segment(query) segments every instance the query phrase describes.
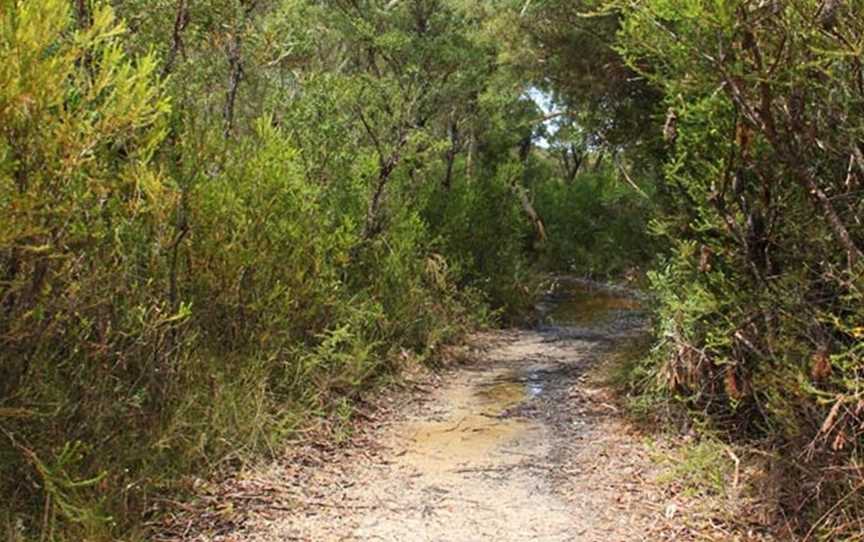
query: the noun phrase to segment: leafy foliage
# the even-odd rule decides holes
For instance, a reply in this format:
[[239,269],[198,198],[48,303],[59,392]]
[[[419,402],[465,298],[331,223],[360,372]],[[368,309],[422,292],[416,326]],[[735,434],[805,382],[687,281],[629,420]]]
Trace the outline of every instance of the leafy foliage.
[[536,190],[536,206],[548,224],[549,241],[545,247],[542,256],[548,267],[598,277],[620,276],[634,267],[650,261],[656,249],[646,230],[646,223],[655,205],[648,196],[641,196],[619,178],[609,167],[596,171],[581,172],[572,182],[556,177],[540,183]]
[[[736,434],[766,439],[779,451],[784,470],[793,464],[808,475],[785,477],[784,499],[803,532],[819,528],[827,539],[858,536],[861,513],[859,453],[864,442],[861,427],[861,335],[855,331],[862,321],[861,286],[862,207],[861,114],[862,99],[860,48],[863,34],[860,2],[766,2],[720,3],[658,1],[625,7],[621,49],[631,65],[666,95],[666,137],[670,155],[665,166],[670,206],[654,228],[672,244],[672,253],[651,279],[661,301],[659,327],[663,348],[658,369],[665,385]],[[833,475],[839,464],[849,475]]]

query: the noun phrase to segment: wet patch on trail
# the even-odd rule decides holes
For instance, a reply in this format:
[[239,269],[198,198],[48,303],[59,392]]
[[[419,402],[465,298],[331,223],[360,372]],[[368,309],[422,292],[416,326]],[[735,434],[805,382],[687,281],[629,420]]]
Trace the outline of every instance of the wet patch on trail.
[[[463,383],[443,389],[436,401],[445,406],[436,416],[408,423],[397,431],[404,440],[403,461],[420,469],[421,475],[424,468],[437,473],[462,469],[467,465],[494,462],[512,463],[513,454],[505,454],[509,448],[518,448],[526,439],[543,438],[538,418],[538,404],[553,402],[560,394],[555,391],[570,385],[587,367],[563,356],[545,352],[550,342],[564,341],[563,349],[567,351],[580,332],[584,341],[604,349],[614,348],[614,335],[599,326],[613,323],[624,314],[637,313],[641,308],[637,299],[581,282],[552,287],[542,302],[549,308],[537,329],[525,334],[525,339],[533,335],[532,341],[519,341],[500,351],[500,359],[482,365],[475,371],[466,370]],[[585,357],[584,348],[578,354]]]
[[538,305],[538,310],[541,314],[541,322],[547,326],[568,327],[581,327],[585,326],[596,327],[600,324],[607,323],[625,313],[641,313],[642,304],[632,293],[582,281],[569,280],[555,282]]
[[524,384],[509,379],[503,374],[498,376],[488,375],[480,382],[448,389],[441,399],[448,402],[448,410],[437,417],[409,422],[400,428],[399,433],[406,441],[401,461],[416,467],[421,474],[425,471],[437,473],[451,471],[483,462],[497,450],[523,438],[535,428],[526,421],[504,416],[507,411],[525,400],[527,393]]

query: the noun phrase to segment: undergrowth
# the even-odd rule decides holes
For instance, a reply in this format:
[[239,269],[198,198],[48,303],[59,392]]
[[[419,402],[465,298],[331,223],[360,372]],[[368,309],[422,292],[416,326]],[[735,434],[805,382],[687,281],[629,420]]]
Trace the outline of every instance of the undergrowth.
[[181,494],[190,476],[279,453],[280,446],[320,419],[346,420],[360,394],[398,373],[405,358],[426,361],[472,328],[516,321],[532,304],[537,269],[605,276],[645,263],[655,248],[643,227],[655,208],[651,182],[634,182],[621,164],[636,169],[600,135],[565,129],[556,136],[556,151],[569,149],[557,173],[549,150],[534,149],[547,116],[531,98],[532,78],[509,70],[520,63],[500,42],[525,43],[505,12],[460,2],[392,2],[384,9],[356,9],[339,1],[280,0],[120,1],[0,0],[0,496],[0,524],[10,539],[58,541],[144,537],[163,500]]

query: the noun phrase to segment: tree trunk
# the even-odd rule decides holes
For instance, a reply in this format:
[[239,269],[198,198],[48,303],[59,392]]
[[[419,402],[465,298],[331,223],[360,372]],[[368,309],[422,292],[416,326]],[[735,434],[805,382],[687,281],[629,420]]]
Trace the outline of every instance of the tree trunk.
[[369,204],[364,228],[362,236],[364,240],[369,240],[375,237],[382,229],[380,216],[384,193],[386,185],[398,161],[398,155],[394,155],[387,159],[381,166],[375,190]]
[[446,172],[444,180],[442,184],[445,189],[450,190],[452,183],[452,178],[455,159],[459,151],[460,141],[460,136],[457,123],[455,120],[450,122],[448,130],[451,145],[446,154]]
[[604,162],[605,154],[604,150],[601,149],[599,153],[598,153],[594,163],[592,169],[594,172],[598,172]]
[[527,179],[527,167],[528,161],[532,147],[532,136],[529,134],[519,142],[519,158],[523,165],[523,177],[522,182],[515,178],[512,187],[520,201],[521,206],[531,222],[535,232],[536,240],[539,244],[545,242],[546,238],[545,226],[542,219],[534,207],[523,184]]
[[229,70],[229,82],[223,114],[224,122],[224,136],[226,139],[230,137],[234,130],[234,120],[236,99],[240,83],[242,79],[243,71],[241,56],[241,48],[242,42],[239,30],[235,30],[235,33],[230,42],[228,48]]
[[531,202],[526,190],[518,181],[515,181],[512,187],[520,201],[521,206],[531,222],[535,232],[536,240],[540,243],[546,242],[546,235],[544,223]]
[[183,52],[184,48],[182,39],[182,35],[188,25],[189,19],[189,14],[187,0],[178,0],[177,5],[177,9],[172,36],[172,45],[168,52],[163,69],[163,77],[168,75],[172,71],[174,63],[178,54]]
[[800,179],[821,208],[834,235],[843,246],[846,252],[849,267],[851,268],[864,257],[864,255],[852,238],[848,230],[840,217],[837,213],[830,199],[812,176],[804,172],[799,172]]

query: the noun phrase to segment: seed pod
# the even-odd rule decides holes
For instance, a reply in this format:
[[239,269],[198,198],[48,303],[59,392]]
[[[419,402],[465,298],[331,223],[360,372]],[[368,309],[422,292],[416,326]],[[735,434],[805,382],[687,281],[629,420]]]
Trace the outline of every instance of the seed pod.
[[713,253],[711,249],[706,245],[702,245],[700,248],[700,254],[699,271],[703,273],[711,272],[712,267],[711,260]]
[[677,115],[672,107],[670,107],[667,112],[666,120],[664,125],[663,134],[664,140],[670,145],[674,145],[677,139]]

